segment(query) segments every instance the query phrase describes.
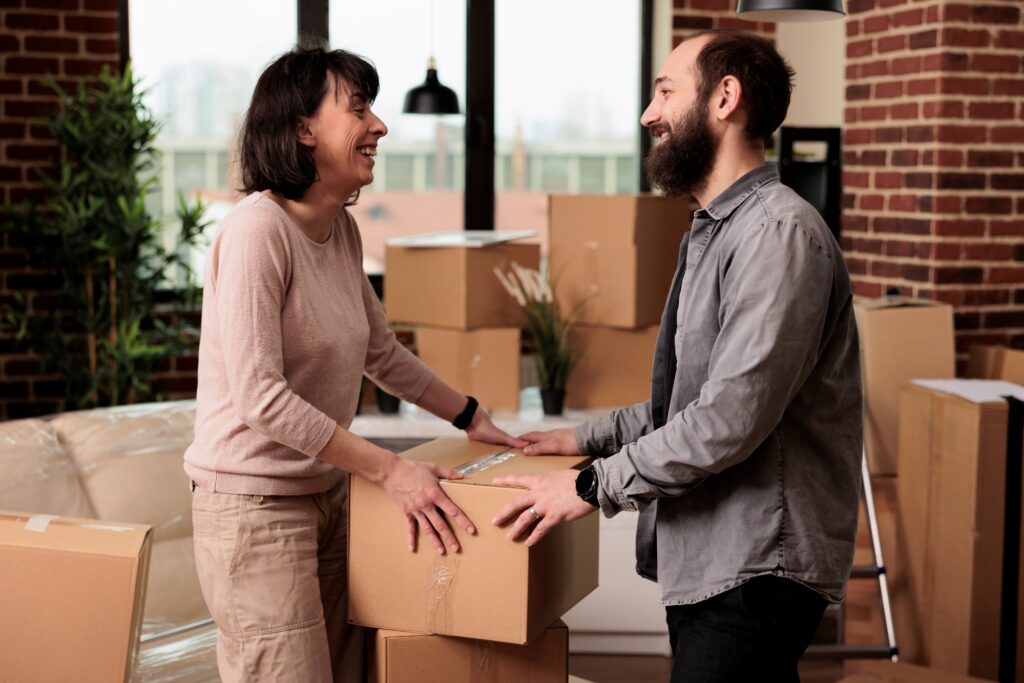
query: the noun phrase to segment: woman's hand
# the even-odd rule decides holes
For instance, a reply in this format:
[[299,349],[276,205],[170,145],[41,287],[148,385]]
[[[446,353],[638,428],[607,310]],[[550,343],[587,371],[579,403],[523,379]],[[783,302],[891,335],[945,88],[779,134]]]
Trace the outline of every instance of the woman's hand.
[[581,455],[576,439],[574,430],[570,428],[559,429],[539,432],[531,432],[524,434],[519,438],[530,443],[523,450],[528,455]]
[[417,547],[418,530],[433,542],[439,554],[444,555],[446,547],[453,552],[459,552],[460,546],[445,515],[471,534],[477,533],[474,525],[461,509],[450,500],[438,483],[438,479],[461,479],[462,475],[453,470],[431,463],[400,460],[394,462],[384,480],[382,485],[406,516],[408,534],[407,538],[410,551],[415,552]]
[[470,425],[465,431],[470,440],[493,444],[509,446],[515,448],[522,448],[527,446],[527,441],[510,435],[496,426],[486,412],[482,409],[478,409],[475,414]]

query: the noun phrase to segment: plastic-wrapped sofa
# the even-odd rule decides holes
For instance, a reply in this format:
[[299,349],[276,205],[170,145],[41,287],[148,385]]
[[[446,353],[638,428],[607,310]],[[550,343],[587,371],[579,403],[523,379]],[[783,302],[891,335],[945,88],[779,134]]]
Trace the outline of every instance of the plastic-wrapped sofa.
[[191,683],[217,681],[215,632],[199,588],[194,563],[189,482],[182,468],[182,454],[193,437],[194,401],[128,406],[66,413],[45,419],[28,419],[0,422],[0,509],[149,524],[154,531],[141,641],[132,680],[150,683],[176,681]]

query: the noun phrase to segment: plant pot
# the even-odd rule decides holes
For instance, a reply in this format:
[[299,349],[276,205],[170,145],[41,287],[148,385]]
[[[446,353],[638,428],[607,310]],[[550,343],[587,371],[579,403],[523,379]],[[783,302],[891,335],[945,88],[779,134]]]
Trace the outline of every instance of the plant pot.
[[565,394],[565,390],[553,390],[541,389],[541,396],[544,415],[560,415],[563,413]]
[[379,412],[383,414],[396,414],[399,412],[400,402],[399,398],[386,392],[378,387],[376,393]]

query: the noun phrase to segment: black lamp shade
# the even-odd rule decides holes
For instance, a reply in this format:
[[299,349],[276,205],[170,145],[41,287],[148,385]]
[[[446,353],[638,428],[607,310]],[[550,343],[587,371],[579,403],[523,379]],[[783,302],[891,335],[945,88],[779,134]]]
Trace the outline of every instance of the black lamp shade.
[[456,114],[460,113],[457,95],[453,90],[440,83],[435,68],[428,67],[426,78],[424,83],[409,90],[406,96],[403,111],[404,113],[421,114]]
[[839,19],[845,16],[842,0],[738,0],[737,15],[746,20],[769,22],[809,22]]

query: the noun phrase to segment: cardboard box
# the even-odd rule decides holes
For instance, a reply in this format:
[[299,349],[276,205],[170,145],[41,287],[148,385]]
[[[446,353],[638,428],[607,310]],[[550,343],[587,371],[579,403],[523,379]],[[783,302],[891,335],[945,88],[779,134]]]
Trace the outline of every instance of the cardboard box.
[[632,329],[659,323],[677,262],[681,239],[690,227],[695,206],[689,197],[672,199],[653,195],[552,195],[549,204],[549,268],[559,304],[565,313],[582,301],[586,301],[576,319],[578,323]]
[[570,376],[566,392],[566,405],[573,409],[610,408],[624,406],[647,400],[651,397],[651,378],[655,346],[659,327],[655,325],[638,330],[625,330],[601,327],[573,326],[572,331],[572,343],[580,354],[578,362]]
[[0,511],[0,585],[3,593],[0,616],[0,681],[63,681],[98,682],[127,681],[131,673],[141,627],[150,549],[151,526]]
[[430,247],[388,244],[386,248],[386,270],[384,290],[384,302],[389,319],[395,322],[463,330],[490,327],[520,327],[523,321],[522,312],[512,297],[502,286],[494,272],[495,267],[508,273],[512,262],[531,269],[539,269],[540,256],[539,245],[495,241],[485,246],[448,246]]
[[528,645],[517,645],[470,639],[386,630],[376,630],[371,664],[370,683],[449,683],[453,681],[486,681],[490,683],[565,683],[568,675],[568,629],[561,621],[546,630]]
[[440,379],[462,393],[474,396],[482,406],[491,409],[517,411],[519,407],[521,352],[521,331],[517,328],[486,328],[468,331],[420,327],[416,329],[417,347],[420,359],[432,369]]
[[889,661],[852,661],[846,666],[848,673],[852,669],[856,670],[842,679],[839,683],[984,683],[984,679],[964,676],[913,665],[901,662],[897,663]]
[[[1024,396],[1024,388],[1005,382],[970,380],[916,380],[902,391],[898,478],[899,542],[904,550],[893,581],[904,589],[894,595],[894,618],[901,655],[904,660],[955,673],[997,679],[1001,654],[1013,656],[1024,642],[1020,600],[1004,600],[1004,588],[1020,593],[1022,568],[1020,443],[1021,421],[1011,420],[1006,396]],[[1017,431],[1016,453],[1008,459],[1008,430]],[[1004,610],[1013,610],[1007,617],[1017,626],[1007,629],[1001,623]],[[1016,670],[1020,681],[1021,657],[1017,655]]]
[[967,371],[967,376],[971,378],[1003,380],[1020,384],[1024,384],[1024,351],[998,346],[975,345],[970,348]]
[[472,537],[460,528],[454,530],[463,550],[439,556],[431,543],[422,540],[415,555],[406,548],[406,520],[387,492],[359,477],[352,477],[350,496],[349,570],[349,620],[356,624],[386,629],[448,635],[522,644],[532,641],[598,585],[598,520],[596,514],[559,526],[533,548],[506,539],[507,529],[493,526],[490,521],[504,505],[521,495],[523,490],[493,485],[492,478],[507,474],[539,474],[583,465],[585,457],[525,456],[523,452],[457,438],[436,440],[402,453],[405,459],[433,462],[465,472],[465,479],[441,483],[445,493],[464,511],[478,529]]
[[896,475],[900,400],[900,390],[907,381],[917,378],[951,378],[955,376],[955,358],[952,307],[938,302],[891,297],[880,299],[855,301],[854,308],[859,333],[864,397],[864,438],[871,474]]

